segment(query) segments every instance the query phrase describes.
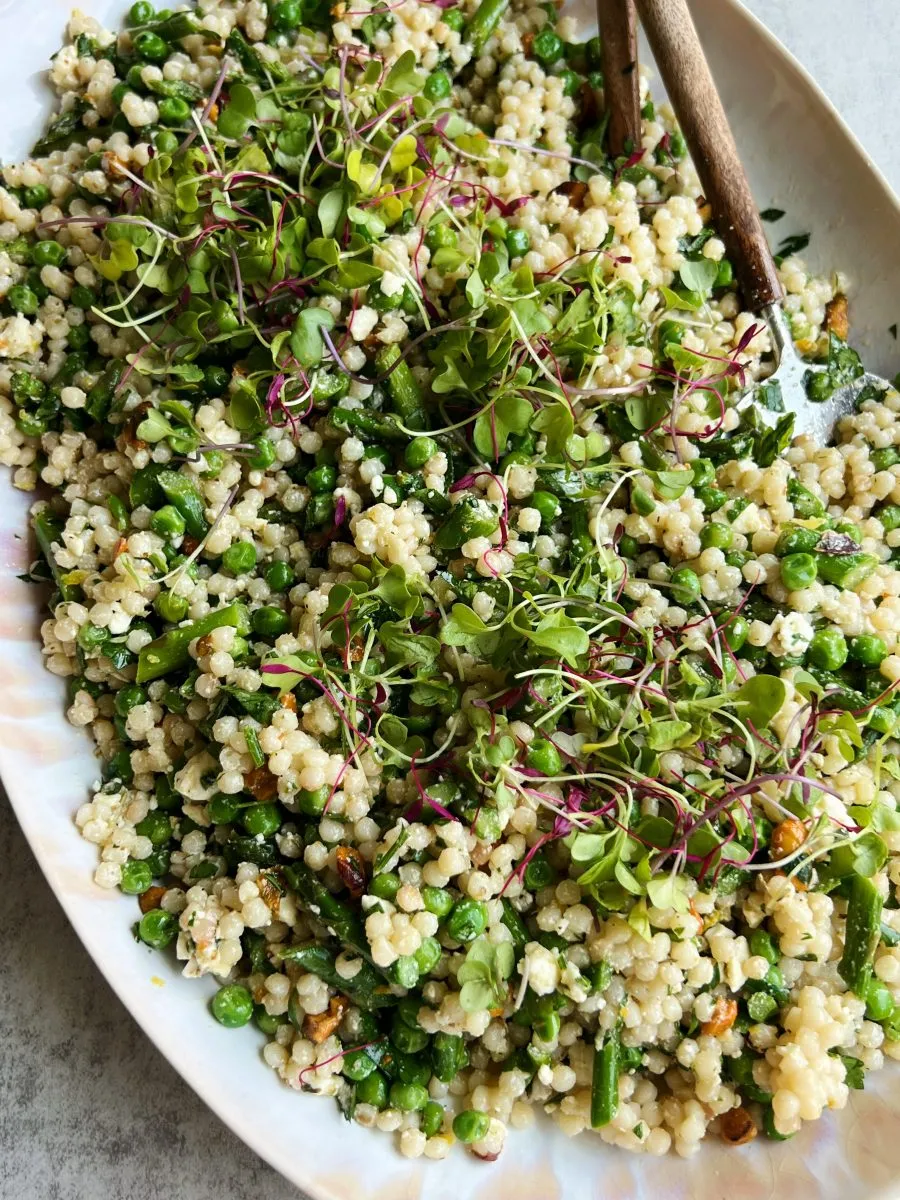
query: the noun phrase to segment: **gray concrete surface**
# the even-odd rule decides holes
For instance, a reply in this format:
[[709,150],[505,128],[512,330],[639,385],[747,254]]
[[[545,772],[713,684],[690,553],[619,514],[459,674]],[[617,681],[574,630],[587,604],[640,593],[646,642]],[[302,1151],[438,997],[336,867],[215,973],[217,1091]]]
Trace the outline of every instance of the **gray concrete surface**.
[[[86,955],[48,889],[3,798],[0,807],[0,1200],[157,1200],[297,1200],[299,1193],[254,1155],[207,1110],[134,1024]],[[897,0],[749,0],[749,5],[812,71],[896,188],[900,188],[900,141],[898,127],[900,35]]]

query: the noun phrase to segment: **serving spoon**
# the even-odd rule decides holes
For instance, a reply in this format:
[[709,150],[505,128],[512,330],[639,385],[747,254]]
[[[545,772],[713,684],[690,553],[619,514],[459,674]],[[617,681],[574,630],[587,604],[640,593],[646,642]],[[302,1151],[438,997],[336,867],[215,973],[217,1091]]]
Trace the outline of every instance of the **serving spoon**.
[[[807,434],[822,445],[829,440],[837,420],[854,410],[865,389],[881,391],[892,387],[887,381],[867,372],[838,387],[821,403],[810,399],[807,384],[812,377],[827,371],[827,365],[806,362],[797,352],[783,304],[784,293],[741,160],[686,0],[636,0],[637,8],[658,67],[685,138],[747,306],[768,324],[779,364],[770,379],[780,386],[784,412],[795,414],[794,434]],[[757,405],[760,422],[773,425],[780,414]],[[737,408],[754,404],[752,390]],[[633,0],[619,0],[617,8],[628,9]]]

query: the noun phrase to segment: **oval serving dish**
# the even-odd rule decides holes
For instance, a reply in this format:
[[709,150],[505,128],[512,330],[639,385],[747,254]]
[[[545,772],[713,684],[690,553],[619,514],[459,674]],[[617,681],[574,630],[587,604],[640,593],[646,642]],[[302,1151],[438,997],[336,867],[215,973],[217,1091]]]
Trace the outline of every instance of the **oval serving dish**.
[[[785,1144],[759,1140],[738,1152],[711,1137],[692,1160],[631,1155],[587,1136],[571,1141],[545,1121],[528,1134],[511,1133],[502,1158],[491,1167],[458,1152],[441,1164],[403,1160],[390,1142],[344,1121],[333,1103],[291,1093],[262,1062],[249,1029],[238,1036],[211,1020],[203,1007],[204,985],[187,981],[133,938],[134,900],[93,885],[96,849],[81,839],[72,820],[98,770],[87,737],[64,721],[64,683],[43,670],[39,645],[39,594],[19,578],[33,553],[24,534],[30,497],[13,489],[8,472],[0,470],[0,772],[17,817],[54,892],[91,956],[143,1030],[200,1096],[237,1135],[314,1200],[595,1200],[765,1198],[789,1191],[792,1200],[882,1200],[900,1191],[900,1143],[895,1124],[900,1101],[900,1070],[890,1065],[852,1096],[847,1110],[828,1115]],[[777,235],[813,231],[808,257],[815,267],[839,266],[853,282],[852,340],[872,370],[891,377],[900,365],[900,354],[888,328],[900,315],[900,208],[888,186],[819,89],[780,44],[734,0],[693,0],[692,7],[761,208],[772,204],[787,211]],[[0,64],[8,98],[0,134],[0,157],[12,161],[26,153],[50,103],[40,72],[59,44],[70,0],[42,0],[39,10],[25,0],[0,0]],[[80,0],[83,8],[117,28],[125,0]]]

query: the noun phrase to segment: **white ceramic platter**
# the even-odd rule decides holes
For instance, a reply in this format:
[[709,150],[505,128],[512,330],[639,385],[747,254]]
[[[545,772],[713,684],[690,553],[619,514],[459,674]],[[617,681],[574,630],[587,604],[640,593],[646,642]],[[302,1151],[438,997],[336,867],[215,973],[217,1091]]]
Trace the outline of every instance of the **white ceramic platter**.
[[[164,958],[135,943],[130,930],[136,911],[135,900],[94,887],[95,848],[81,840],[71,820],[97,773],[88,738],[63,720],[63,684],[43,670],[38,645],[39,614],[35,590],[17,579],[32,555],[24,533],[29,499],[13,489],[4,470],[0,485],[0,770],[14,809],[45,875],[86,947],[132,1015],[203,1100],[248,1144],[315,1200],[625,1200],[647,1197],[681,1200],[757,1200],[777,1195],[796,1200],[883,1200],[900,1192],[900,1067],[871,1076],[863,1093],[853,1093],[850,1109],[823,1119],[783,1145],[760,1140],[737,1152],[711,1138],[691,1161],[631,1156],[587,1135],[570,1142],[546,1122],[527,1134],[511,1133],[501,1160],[489,1167],[459,1150],[443,1163],[402,1160],[389,1138],[344,1122],[332,1101],[295,1094],[281,1085],[259,1056],[263,1038],[248,1029],[230,1032],[213,1021],[204,1007],[214,983],[183,980]],[[900,366],[900,351],[887,330],[900,316],[900,211],[877,171],[808,75],[735,0],[694,0],[693,8],[760,203],[788,210],[777,235],[813,230],[809,256],[819,268],[841,268],[854,278],[853,339],[875,371],[891,376]],[[70,0],[0,0],[0,76],[4,84],[0,152],[7,162],[25,154],[50,104],[39,74],[61,40]],[[127,0],[81,0],[83,7],[116,28]],[[189,1153],[191,1115],[185,1114]]]

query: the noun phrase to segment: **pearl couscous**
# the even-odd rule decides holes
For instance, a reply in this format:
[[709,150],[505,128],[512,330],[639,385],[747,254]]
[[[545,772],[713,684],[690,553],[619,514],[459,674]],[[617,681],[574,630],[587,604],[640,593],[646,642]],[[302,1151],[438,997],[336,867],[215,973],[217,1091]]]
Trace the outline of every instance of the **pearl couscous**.
[[[340,0],[210,0],[165,13],[137,0],[118,35],[76,11],[50,72],[58,111],[27,161],[3,168],[0,192],[0,453],[18,488],[35,492],[36,579],[53,585],[42,637],[47,668],[69,682],[68,718],[92,733],[103,775],[75,823],[99,851],[96,884],[137,897],[137,937],[220,984],[211,1011],[227,1027],[256,1022],[265,1060],[289,1088],[334,1098],[357,1123],[395,1133],[401,1154],[442,1160],[457,1141],[487,1160],[543,1109],[570,1135],[590,1131],[625,1150],[692,1155],[709,1131],[731,1143],[792,1136],[900,1052],[900,784],[895,687],[900,678],[900,394],[870,388],[827,447],[793,435],[789,416],[761,425],[733,400],[753,387],[760,405],[777,408],[769,332],[742,304],[677,127],[642,84],[642,143],[621,161],[607,154],[598,44],[538,0]],[[828,363],[820,390],[862,371],[846,340],[845,280],[812,278],[795,253],[779,265],[793,334],[802,353]]]

